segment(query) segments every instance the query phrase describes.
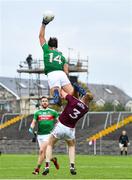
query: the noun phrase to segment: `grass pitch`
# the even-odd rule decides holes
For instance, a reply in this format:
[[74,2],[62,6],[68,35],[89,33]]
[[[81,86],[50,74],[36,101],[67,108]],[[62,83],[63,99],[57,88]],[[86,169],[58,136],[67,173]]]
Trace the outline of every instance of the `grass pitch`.
[[[122,156],[99,156],[77,155],[76,158],[76,163],[77,175],[74,176],[69,173],[69,160],[67,155],[57,155],[58,160],[60,165],[60,169],[56,170],[53,164],[51,163],[50,173],[46,176],[42,176],[42,174],[36,175],[36,176],[31,174],[33,170],[36,165],[37,159],[37,155],[3,155],[3,153],[0,157],[0,179],[91,179],[89,180],[96,179],[132,179],[132,156],[126,156],[128,157]],[[44,165],[43,165],[42,170],[43,172],[43,169]]]

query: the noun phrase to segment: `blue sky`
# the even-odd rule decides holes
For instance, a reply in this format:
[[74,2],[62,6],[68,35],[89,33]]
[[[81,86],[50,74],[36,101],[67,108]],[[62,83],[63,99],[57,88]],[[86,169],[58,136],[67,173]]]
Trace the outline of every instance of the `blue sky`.
[[[54,11],[56,19],[47,26],[46,33],[47,40],[51,36],[56,36],[59,41],[59,49],[63,52],[65,56],[68,56],[68,48],[73,48],[70,53],[71,57],[76,58],[79,51],[81,59],[89,57],[89,74],[88,79],[89,83],[108,84],[116,85],[132,96],[132,0],[75,0],[69,1],[45,0],[41,1],[23,0],[24,1],[0,0],[0,37],[1,41],[0,46],[0,76],[4,76],[17,77],[18,75],[16,71],[20,61],[24,61],[28,54],[32,54],[34,59],[42,59],[42,51],[39,43],[38,36],[43,14],[46,9]],[[83,75],[79,78],[84,81],[85,79]]]

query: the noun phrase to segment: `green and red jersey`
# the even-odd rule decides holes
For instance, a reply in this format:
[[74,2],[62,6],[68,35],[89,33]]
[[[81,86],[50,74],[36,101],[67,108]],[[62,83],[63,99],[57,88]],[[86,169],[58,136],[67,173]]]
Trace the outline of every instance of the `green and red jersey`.
[[63,71],[64,64],[68,63],[67,62],[65,58],[62,54],[61,52],[57,51],[57,49],[53,49],[53,50],[48,47],[50,46],[46,43],[42,46],[43,52],[44,66],[45,66],[44,73],[47,74],[50,72],[58,70],[62,70]]
[[44,109],[37,110],[34,114],[34,118],[33,118],[38,124],[38,135],[43,135],[50,134],[52,130],[53,129],[55,124],[58,117],[58,112],[52,109],[48,108]]

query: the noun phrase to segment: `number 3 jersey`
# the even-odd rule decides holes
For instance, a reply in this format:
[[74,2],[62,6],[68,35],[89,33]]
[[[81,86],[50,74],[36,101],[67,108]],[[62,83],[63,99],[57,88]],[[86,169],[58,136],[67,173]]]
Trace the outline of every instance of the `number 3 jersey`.
[[66,59],[65,58],[62,54],[62,53],[56,50],[57,49],[52,50],[50,49],[48,44],[46,42],[42,47],[43,51],[43,55],[44,63],[45,68],[44,73],[47,74],[53,71],[60,70],[64,71],[63,70],[63,67],[65,63],[67,63]]
[[80,118],[84,116],[84,114],[88,112],[89,109],[88,108],[84,103],[74,97],[70,95],[68,95],[67,94],[66,99],[68,102],[62,113],[59,118],[59,121],[64,125],[71,128],[74,128],[77,122]]

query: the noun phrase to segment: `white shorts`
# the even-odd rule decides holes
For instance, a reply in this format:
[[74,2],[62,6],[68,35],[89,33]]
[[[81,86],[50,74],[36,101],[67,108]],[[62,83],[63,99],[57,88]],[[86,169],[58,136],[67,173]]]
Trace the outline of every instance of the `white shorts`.
[[46,135],[37,135],[37,138],[39,146],[40,147],[43,143],[48,141],[49,139],[50,134]]
[[66,85],[69,84],[70,84],[70,82],[67,76],[64,71],[57,70],[59,71],[53,71],[47,74],[48,80],[48,82],[50,89],[54,87],[60,87],[61,89],[61,87]]
[[71,128],[64,125],[60,122],[58,122],[55,126],[55,127],[51,133],[54,137],[58,139],[71,140],[75,139],[75,128]]

